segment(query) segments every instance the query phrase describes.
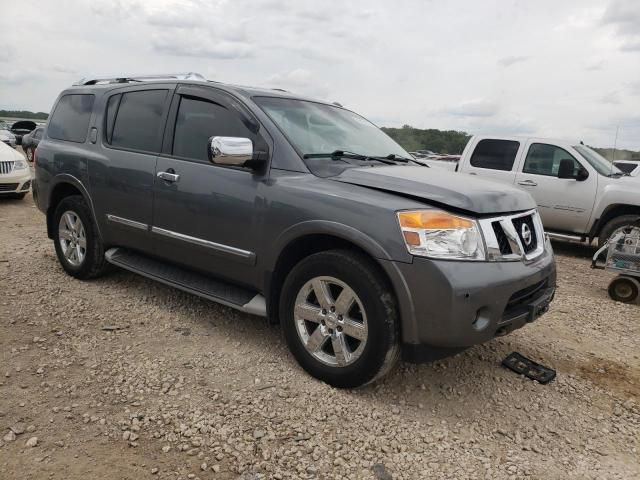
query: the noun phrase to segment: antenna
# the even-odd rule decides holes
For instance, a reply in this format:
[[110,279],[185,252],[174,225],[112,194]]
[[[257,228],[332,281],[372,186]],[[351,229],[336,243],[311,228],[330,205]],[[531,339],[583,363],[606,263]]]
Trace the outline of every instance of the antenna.
[[617,146],[617,141],[619,129],[619,125],[617,125],[616,128],[616,132],[614,142],[614,148],[613,150],[611,164],[610,175],[614,173],[613,172],[615,157]]

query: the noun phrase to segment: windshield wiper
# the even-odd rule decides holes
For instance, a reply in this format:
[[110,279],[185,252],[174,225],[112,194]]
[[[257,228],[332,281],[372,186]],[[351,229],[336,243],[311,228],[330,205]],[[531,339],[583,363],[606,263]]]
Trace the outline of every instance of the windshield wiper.
[[392,159],[385,157],[370,156],[359,154],[352,152],[340,150],[336,150],[330,153],[308,153],[303,155],[303,159],[316,158],[328,158],[332,160],[341,160],[344,158],[363,161],[378,161],[385,164],[394,165],[395,163]]

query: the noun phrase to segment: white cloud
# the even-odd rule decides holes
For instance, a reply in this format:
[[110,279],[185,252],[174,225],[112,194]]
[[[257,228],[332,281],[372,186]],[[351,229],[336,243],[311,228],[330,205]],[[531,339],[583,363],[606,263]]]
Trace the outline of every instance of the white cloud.
[[602,24],[612,26],[620,41],[620,50],[627,52],[640,52],[640,3],[636,0],[615,0],[611,1],[602,18]]
[[498,60],[498,64],[504,67],[508,67],[518,63],[524,62],[528,60],[530,58],[527,56],[508,56],[502,58]]
[[500,108],[497,102],[483,98],[475,99],[463,102],[446,110],[446,113],[457,116],[466,117],[492,117],[498,112]]

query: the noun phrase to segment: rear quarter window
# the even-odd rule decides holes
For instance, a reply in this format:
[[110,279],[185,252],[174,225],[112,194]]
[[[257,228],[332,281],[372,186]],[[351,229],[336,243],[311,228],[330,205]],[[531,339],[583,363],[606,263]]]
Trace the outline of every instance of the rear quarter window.
[[93,107],[95,96],[91,94],[68,94],[60,98],[49,121],[48,128],[48,135],[50,138],[78,143],[84,143],[86,140],[89,123]]
[[518,141],[501,140],[491,139],[480,140],[476,146],[471,157],[470,162],[471,166],[479,168],[507,171],[511,171],[513,167],[520,144]]

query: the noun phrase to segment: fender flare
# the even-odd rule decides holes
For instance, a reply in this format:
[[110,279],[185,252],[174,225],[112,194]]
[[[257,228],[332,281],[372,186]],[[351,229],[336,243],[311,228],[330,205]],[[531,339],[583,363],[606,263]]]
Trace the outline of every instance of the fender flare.
[[99,223],[96,218],[95,211],[91,197],[88,192],[88,191],[81,181],[76,177],[67,173],[61,173],[52,178],[48,197],[46,200],[46,205],[45,210],[47,213],[47,229],[51,239],[51,226],[50,222],[53,212],[50,212],[51,198],[57,187],[62,184],[69,184],[78,189],[91,210],[92,215],[98,231],[98,235],[102,238]]

